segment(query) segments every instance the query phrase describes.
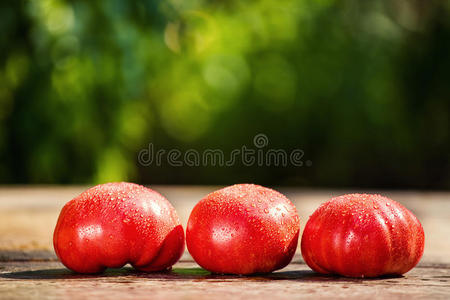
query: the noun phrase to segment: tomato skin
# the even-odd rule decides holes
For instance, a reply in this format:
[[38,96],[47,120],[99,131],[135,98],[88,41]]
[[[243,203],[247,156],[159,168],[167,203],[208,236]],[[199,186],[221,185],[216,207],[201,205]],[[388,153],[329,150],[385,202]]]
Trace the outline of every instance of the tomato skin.
[[137,269],[143,271],[158,271],[170,268],[181,256],[184,250],[184,232],[174,208],[163,196],[152,190],[136,184],[122,182],[98,185],[87,190],[67,203],[63,208],[58,219],[53,238],[55,252],[61,261],[67,268],[80,273],[98,273],[109,267],[121,267],[127,263],[131,264]]
[[248,184],[238,184],[221,189],[207,195],[194,207],[189,218],[186,234],[186,239],[188,250],[197,263],[204,268],[215,273],[243,275],[257,273],[267,273],[284,267],[291,261],[297,247],[299,232],[299,218],[295,206],[283,195],[271,189],[256,185]]
[[400,204],[386,197],[370,194],[349,194],[333,198],[319,207],[311,216],[306,225],[302,236],[301,245],[302,255],[306,263],[316,272],[327,274],[337,274],[348,277],[376,277],[386,275],[400,275],[409,271],[419,262],[424,250],[424,231],[419,221],[410,211]]

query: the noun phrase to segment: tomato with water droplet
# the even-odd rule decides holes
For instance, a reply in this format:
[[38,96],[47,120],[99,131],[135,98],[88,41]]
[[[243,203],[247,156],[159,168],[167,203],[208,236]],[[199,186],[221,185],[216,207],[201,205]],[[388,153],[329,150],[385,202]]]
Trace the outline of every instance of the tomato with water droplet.
[[383,196],[371,194],[349,194],[333,198],[319,207],[308,220],[303,233],[301,244],[302,255],[306,263],[315,271],[326,274],[337,274],[349,277],[376,277],[386,275],[400,275],[409,271],[419,262],[424,250],[424,232],[421,224],[414,214],[397,202]]
[[[67,268],[80,273],[98,273],[107,268],[117,268],[129,263],[138,270],[145,271],[159,271],[168,269],[180,258],[184,250],[184,233],[175,209],[164,196],[150,189],[136,184],[122,182],[98,185],[87,190],[67,203],[61,211],[55,230],[53,239],[55,251],[60,260]],[[136,207],[137,214],[132,213],[132,208]],[[149,222],[141,222],[143,216]]]
[[283,268],[291,261],[297,247],[299,232],[299,220],[296,208],[285,196],[275,190],[252,184],[238,184],[221,189],[207,195],[196,205],[190,215],[187,227],[186,238],[188,250],[197,263],[204,268],[214,273],[231,274],[241,274],[266,273]]

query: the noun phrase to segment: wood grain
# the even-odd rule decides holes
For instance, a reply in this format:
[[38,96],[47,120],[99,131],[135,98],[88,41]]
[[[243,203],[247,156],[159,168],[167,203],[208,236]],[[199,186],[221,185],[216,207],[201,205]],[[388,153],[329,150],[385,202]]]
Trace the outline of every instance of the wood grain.
[[[57,261],[52,248],[52,233],[60,210],[65,203],[83,191],[85,187],[76,186],[64,187],[25,187],[0,187],[0,299],[24,299],[37,298],[58,299],[62,298],[81,299],[96,297],[114,297],[126,299],[192,299],[221,298],[246,299],[253,297],[258,299],[317,298],[397,298],[450,299],[450,192],[429,192],[365,191],[380,193],[400,202],[416,214],[424,226],[426,237],[425,255],[419,265],[403,277],[372,279],[351,279],[319,275],[313,272],[304,264],[298,251],[292,263],[284,269],[269,275],[245,277],[213,275],[199,268],[187,253],[171,272],[146,274],[136,272],[130,268],[109,270],[101,276],[84,276],[71,273]],[[185,227],[190,212],[197,201],[217,187],[152,186],[167,197],[176,208]],[[356,190],[317,190],[279,189],[293,201],[299,211],[302,229],[310,214],[323,202],[334,196],[350,192],[361,192]]]

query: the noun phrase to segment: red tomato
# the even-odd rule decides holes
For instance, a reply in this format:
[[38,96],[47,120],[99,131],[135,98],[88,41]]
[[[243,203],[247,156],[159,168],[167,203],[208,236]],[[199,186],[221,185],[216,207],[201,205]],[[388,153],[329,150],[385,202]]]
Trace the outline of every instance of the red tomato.
[[350,194],[333,198],[319,207],[309,219],[304,230],[301,243],[302,254],[305,261],[312,269],[320,273],[329,274],[337,274],[349,277],[375,277],[385,275],[398,275],[406,273],[416,265],[422,256],[424,248],[424,231],[418,219],[408,210],[400,204],[388,198],[379,195],[359,194]]
[[209,194],[195,206],[189,218],[186,235],[187,246],[190,253],[198,264],[209,271],[217,273],[240,274],[265,273],[285,267],[291,260],[297,247],[299,231],[299,218],[295,206],[283,195],[271,189],[256,185],[248,184],[240,184],[224,188]]
[[65,266],[74,271],[81,273],[98,273],[108,267],[117,268],[129,263],[137,269],[143,271],[157,271],[169,268],[179,259],[184,250],[184,232],[174,208],[162,195],[150,189],[131,183],[107,183],[90,188],[66,204],[61,211],[54,233],[54,247],[57,255]]

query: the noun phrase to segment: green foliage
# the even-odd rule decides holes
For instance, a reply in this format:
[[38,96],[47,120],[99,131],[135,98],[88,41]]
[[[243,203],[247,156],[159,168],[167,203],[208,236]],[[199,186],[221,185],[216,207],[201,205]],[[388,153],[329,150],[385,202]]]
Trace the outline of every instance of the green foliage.
[[[0,183],[89,183],[116,180],[128,180],[149,183],[215,183],[251,182],[294,185],[450,188],[449,104],[450,100],[450,6],[447,1],[268,0],[246,1],[102,1],[25,0],[1,2],[0,7]],[[140,166],[137,161],[137,153],[151,142],[159,149],[194,149],[217,148],[228,152],[243,145],[251,145],[253,135],[265,133],[274,149],[304,149],[306,159],[313,161],[312,167],[248,167],[238,164],[232,167],[200,167]]]

